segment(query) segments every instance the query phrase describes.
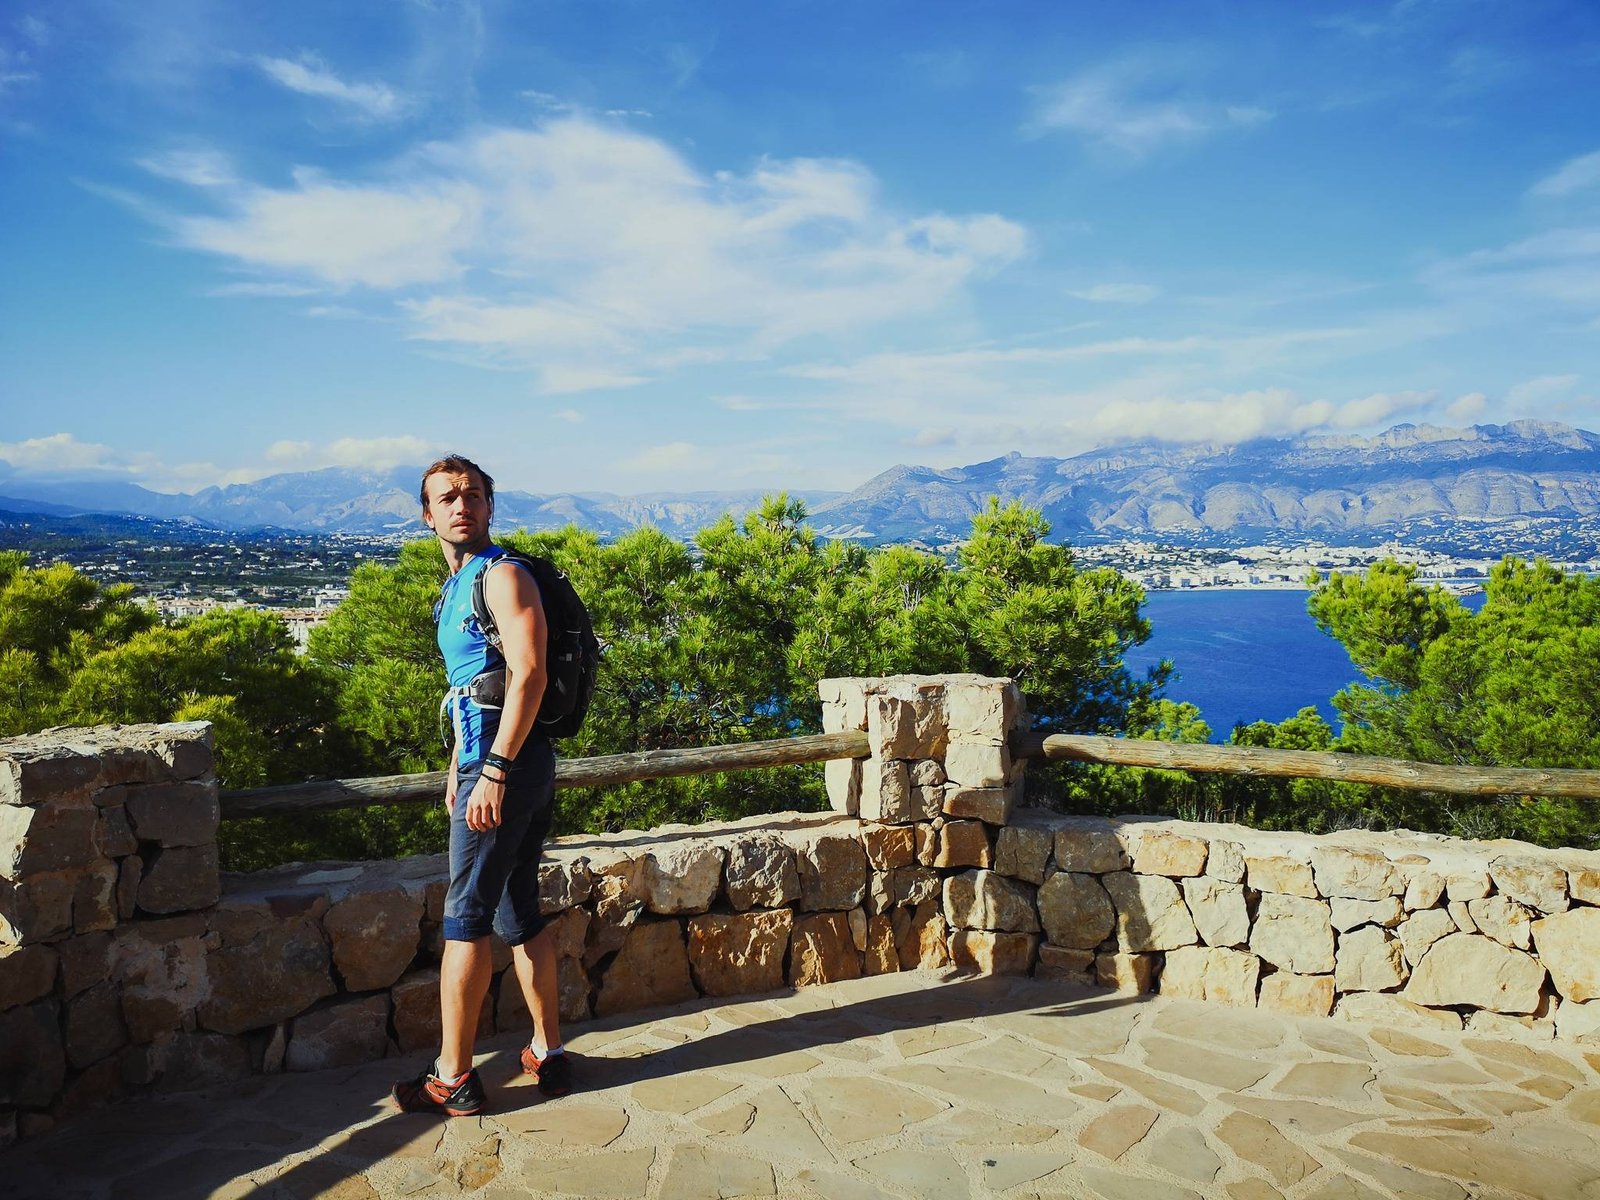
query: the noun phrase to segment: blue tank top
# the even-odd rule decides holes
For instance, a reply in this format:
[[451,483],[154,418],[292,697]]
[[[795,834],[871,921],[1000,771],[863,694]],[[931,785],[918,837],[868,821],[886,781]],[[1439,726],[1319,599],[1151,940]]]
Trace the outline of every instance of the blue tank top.
[[[471,558],[443,584],[435,611],[438,645],[444,660],[449,684],[452,688],[467,686],[479,673],[504,666],[503,656],[489,645],[473,612],[472,597],[476,578],[505,551],[493,544]],[[452,696],[447,700],[457,745],[457,762],[462,766],[473,766],[490,750],[500,719],[500,708],[482,708],[465,696]]]

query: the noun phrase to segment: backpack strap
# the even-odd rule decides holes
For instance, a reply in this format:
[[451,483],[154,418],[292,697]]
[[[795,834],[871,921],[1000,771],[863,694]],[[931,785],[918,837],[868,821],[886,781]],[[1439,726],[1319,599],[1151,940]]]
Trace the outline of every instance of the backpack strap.
[[487,603],[485,581],[490,571],[503,562],[513,563],[528,573],[530,578],[534,577],[531,568],[516,555],[509,552],[503,552],[489,561],[473,580],[471,603],[473,614],[489,646],[498,652],[501,648],[501,638],[492,613]]

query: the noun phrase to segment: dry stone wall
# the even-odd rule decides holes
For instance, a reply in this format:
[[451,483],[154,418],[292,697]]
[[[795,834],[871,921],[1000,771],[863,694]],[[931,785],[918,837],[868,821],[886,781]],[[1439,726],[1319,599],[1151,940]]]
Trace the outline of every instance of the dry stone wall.
[[[1018,807],[1023,763],[1011,761],[1008,738],[1027,718],[1010,681],[951,676],[823,681],[825,728],[865,730],[871,756],[826,766],[832,813],[781,813],[720,826],[677,826],[552,842],[542,869],[543,904],[555,934],[562,1015],[568,1023],[706,996],[732,996],[917,968],[1029,974],[1070,983],[1396,1025],[1466,1025],[1498,1036],[1600,1038],[1600,854],[1406,834],[1319,837],[1170,821],[1066,817]],[[205,725],[68,730],[0,743],[0,1144],[128,1091],[188,1088],[265,1072],[309,1070],[428,1050],[437,1043],[443,856],[364,864],[310,864],[239,876],[217,874],[217,795]],[[527,1016],[505,948],[497,944],[494,982],[479,1024],[483,1033],[527,1028]]]

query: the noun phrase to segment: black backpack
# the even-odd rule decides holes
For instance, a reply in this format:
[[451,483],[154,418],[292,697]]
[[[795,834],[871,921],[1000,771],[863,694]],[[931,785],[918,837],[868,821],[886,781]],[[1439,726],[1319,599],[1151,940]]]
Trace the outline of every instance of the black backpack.
[[[539,590],[548,632],[546,662],[547,680],[535,727],[550,738],[571,737],[581,729],[593,696],[601,649],[586,608],[567,576],[547,559],[506,548],[502,557],[528,569]],[[483,594],[487,567],[474,578],[471,604],[474,616],[490,646],[500,649],[501,639]]]

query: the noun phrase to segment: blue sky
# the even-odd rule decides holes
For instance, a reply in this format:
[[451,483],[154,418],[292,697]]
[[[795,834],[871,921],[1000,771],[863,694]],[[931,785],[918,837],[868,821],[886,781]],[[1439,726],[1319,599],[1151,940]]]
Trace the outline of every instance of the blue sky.
[[899,461],[954,467],[1008,452],[1066,455],[1127,438],[1231,441],[1259,435],[1372,432],[1401,421],[1461,425],[1541,416],[1595,428],[1600,397],[1600,7],[1591,0],[1402,0],[1398,3],[854,3],[318,2],[13,0],[0,9],[0,468],[13,494],[32,477],[126,479],[171,492],[318,466],[416,464],[449,447],[479,456],[505,484],[535,491],[852,487]]

